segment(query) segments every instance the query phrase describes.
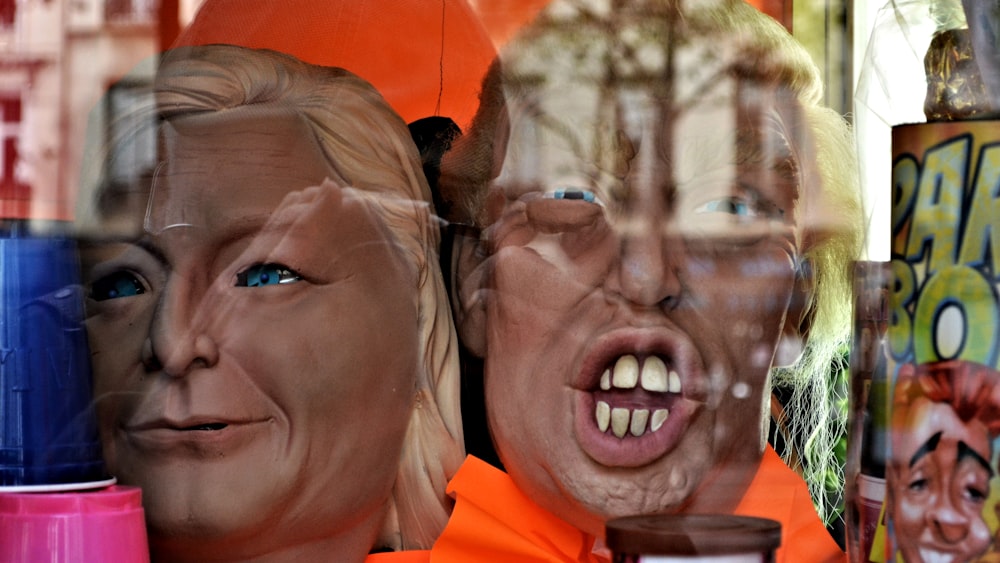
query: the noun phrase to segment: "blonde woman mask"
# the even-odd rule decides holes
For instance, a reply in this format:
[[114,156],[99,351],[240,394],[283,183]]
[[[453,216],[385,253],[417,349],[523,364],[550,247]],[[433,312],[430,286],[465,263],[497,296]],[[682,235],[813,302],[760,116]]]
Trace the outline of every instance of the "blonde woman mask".
[[[372,550],[429,548],[446,521],[450,506],[443,489],[463,457],[454,335],[437,260],[438,234],[430,194],[406,126],[369,84],[344,70],[309,65],[279,53],[225,46],[177,49],[164,55],[154,81],[151,104],[115,121],[116,132],[103,161],[108,171],[89,202],[102,222],[135,225],[136,235],[84,245],[84,260],[89,291],[88,327],[95,371],[95,391],[107,463],[121,482],[142,486],[155,561],[360,561]],[[128,166],[126,146],[153,126],[158,157],[147,166]]]

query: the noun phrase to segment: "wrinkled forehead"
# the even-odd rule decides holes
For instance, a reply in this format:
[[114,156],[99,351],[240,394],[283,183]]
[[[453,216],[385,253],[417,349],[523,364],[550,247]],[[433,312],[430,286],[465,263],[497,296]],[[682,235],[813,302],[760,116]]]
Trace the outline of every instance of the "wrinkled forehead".
[[797,179],[801,152],[801,135],[794,98],[780,88],[721,72],[699,83],[696,92],[686,80],[672,84],[660,78],[632,84],[590,80],[552,80],[519,91],[508,106],[509,134],[498,177],[499,183],[525,185],[556,184],[579,185],[583,179],[608,201],[616,199],[612,194],[625,178],[641,166],[658,178],[657,186],[683,192],[708,183],[735,185],[738,177],[764,173],[782,175],[781,185],[795,192],[786,196],[797,200],[799,187]]
[[261,104],[219,110],[193,111],[165,116],[160,113],[171,109],[152,105],[120,116],[108,142],[102,179],[92,194],[103,227],[121,236],[134,236],[144,232],[159,231],[170,224],[197,223],[219,211],[229,215],[245,213],[244,206],[263,206],[295,187],[302,189],[320,183],[325,177],[336,178],[333,165],[318,142],[316,133],[300,112],[279,104]]
[[144,231],[154,234],[175,225],[210,227],[212,222],[270,213],[288,194],[321,184],[325,178],[336,176],[317,139],[313,129],[303,116],[288,108],[246,106],[230,110],[186,116],[162,122],[159,131],[159,161],[151,179],[144,219]]

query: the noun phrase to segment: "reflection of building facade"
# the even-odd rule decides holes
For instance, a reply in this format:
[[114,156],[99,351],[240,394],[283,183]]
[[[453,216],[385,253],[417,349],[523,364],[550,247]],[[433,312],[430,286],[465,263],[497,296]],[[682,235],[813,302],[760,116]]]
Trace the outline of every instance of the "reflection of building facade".
[[108,87],[142,60],[155,54],[158,48],[158,0],[0,0],[0,214],[40,218],[71,217],[84,143],[101,139],[85,139],[88,117]]
[[[0,199],[21,207],[34,193],[43,194],[47,185],[51,191],[58,183],[59,128],[58,95],[60,84],[59,54],[62,49],[62,35],[55,31],[62,28],[62,9],[58,1],[1,0],[0,5]],[[2,208],[5,214],[10,213],[6,204]]]
[[[84,144],[99,146],[104,142],[105,127],[99,126],[88,129],[88,118],[96,118],[98,123],[105,121],[106,109],[102,97],[115,81],[132,71],[139,62],[153,57],[159,49],[156,0],[63,0],[77,3],[70,11],[66,33],[65,70],[71,88],[65,90],[66,130],[65,173],[62,186],[74,194],[81,169]],[[148,73],[154,66],[148,65]]]

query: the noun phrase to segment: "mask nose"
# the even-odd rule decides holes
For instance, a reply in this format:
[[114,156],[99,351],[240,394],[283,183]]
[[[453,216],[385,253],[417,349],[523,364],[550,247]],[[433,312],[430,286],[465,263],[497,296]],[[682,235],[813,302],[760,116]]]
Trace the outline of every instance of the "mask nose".
[[683,240],[677,235],[665,233],[663,223],[651,218],[643,221],[636,231],[622,236],[620,244],[620,257],[617,275],[617,290],[628,301],[643,307],[659,307],[671,309],[677,306],[683,291],[681,272],[685,252]]
[[661,128],[649,125],[660,122],[661,108],[650,102],[625,117],[624,127],[631,133],[625,137],[636,140],[628,145],[634,155],[626,179],[627,189],[623,204],[625,219],[617,226],[620,238],[617,289],[626,300],[641,307],[675,308],[681,299],[684,286],[682,280],[686,251],[684,241],[675,225],[674,210],[677,188],[674,182],[674,172],[664,155],[668,153],[669,144],[662,134]]
[[965,539],[969,532],[970,525],[969,518],[964,515],[954,507],[952,501],[946,498],[942,498],[937,505],[933,507],[929,513],[931,524],[937,535],[949,544],[956,544],[961,542]]
[[162,371],[172,377],[181,377],[198,367],[207,368],[215,365],[219,358],[218,346],[206,328],[208,316],[200,308],[208,305],[208,300],[196,297],[186,282],[178,278],[167,283],[159,300],[142,353],[142,361],[148,371]]

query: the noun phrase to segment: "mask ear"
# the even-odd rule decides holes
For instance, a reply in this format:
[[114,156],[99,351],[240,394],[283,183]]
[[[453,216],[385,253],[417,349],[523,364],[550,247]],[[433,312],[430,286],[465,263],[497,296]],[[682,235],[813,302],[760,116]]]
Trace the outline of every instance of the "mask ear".
[[773,367],[790,367],[797,363],[803,352],[815,314],[814,298],[815,288],[815,279],[812,272],[811,263],[807,260],[802,260],[797,267],[793,290],[775,355]]
[[451,302],[457,333],[464,346],[474,355],[481,358],[485,358],[486,302],[487,290],[484,285],[488,280],[485,248],[480,238],[480,232],[477,228],[454,224],[449,226],[451,250]]

